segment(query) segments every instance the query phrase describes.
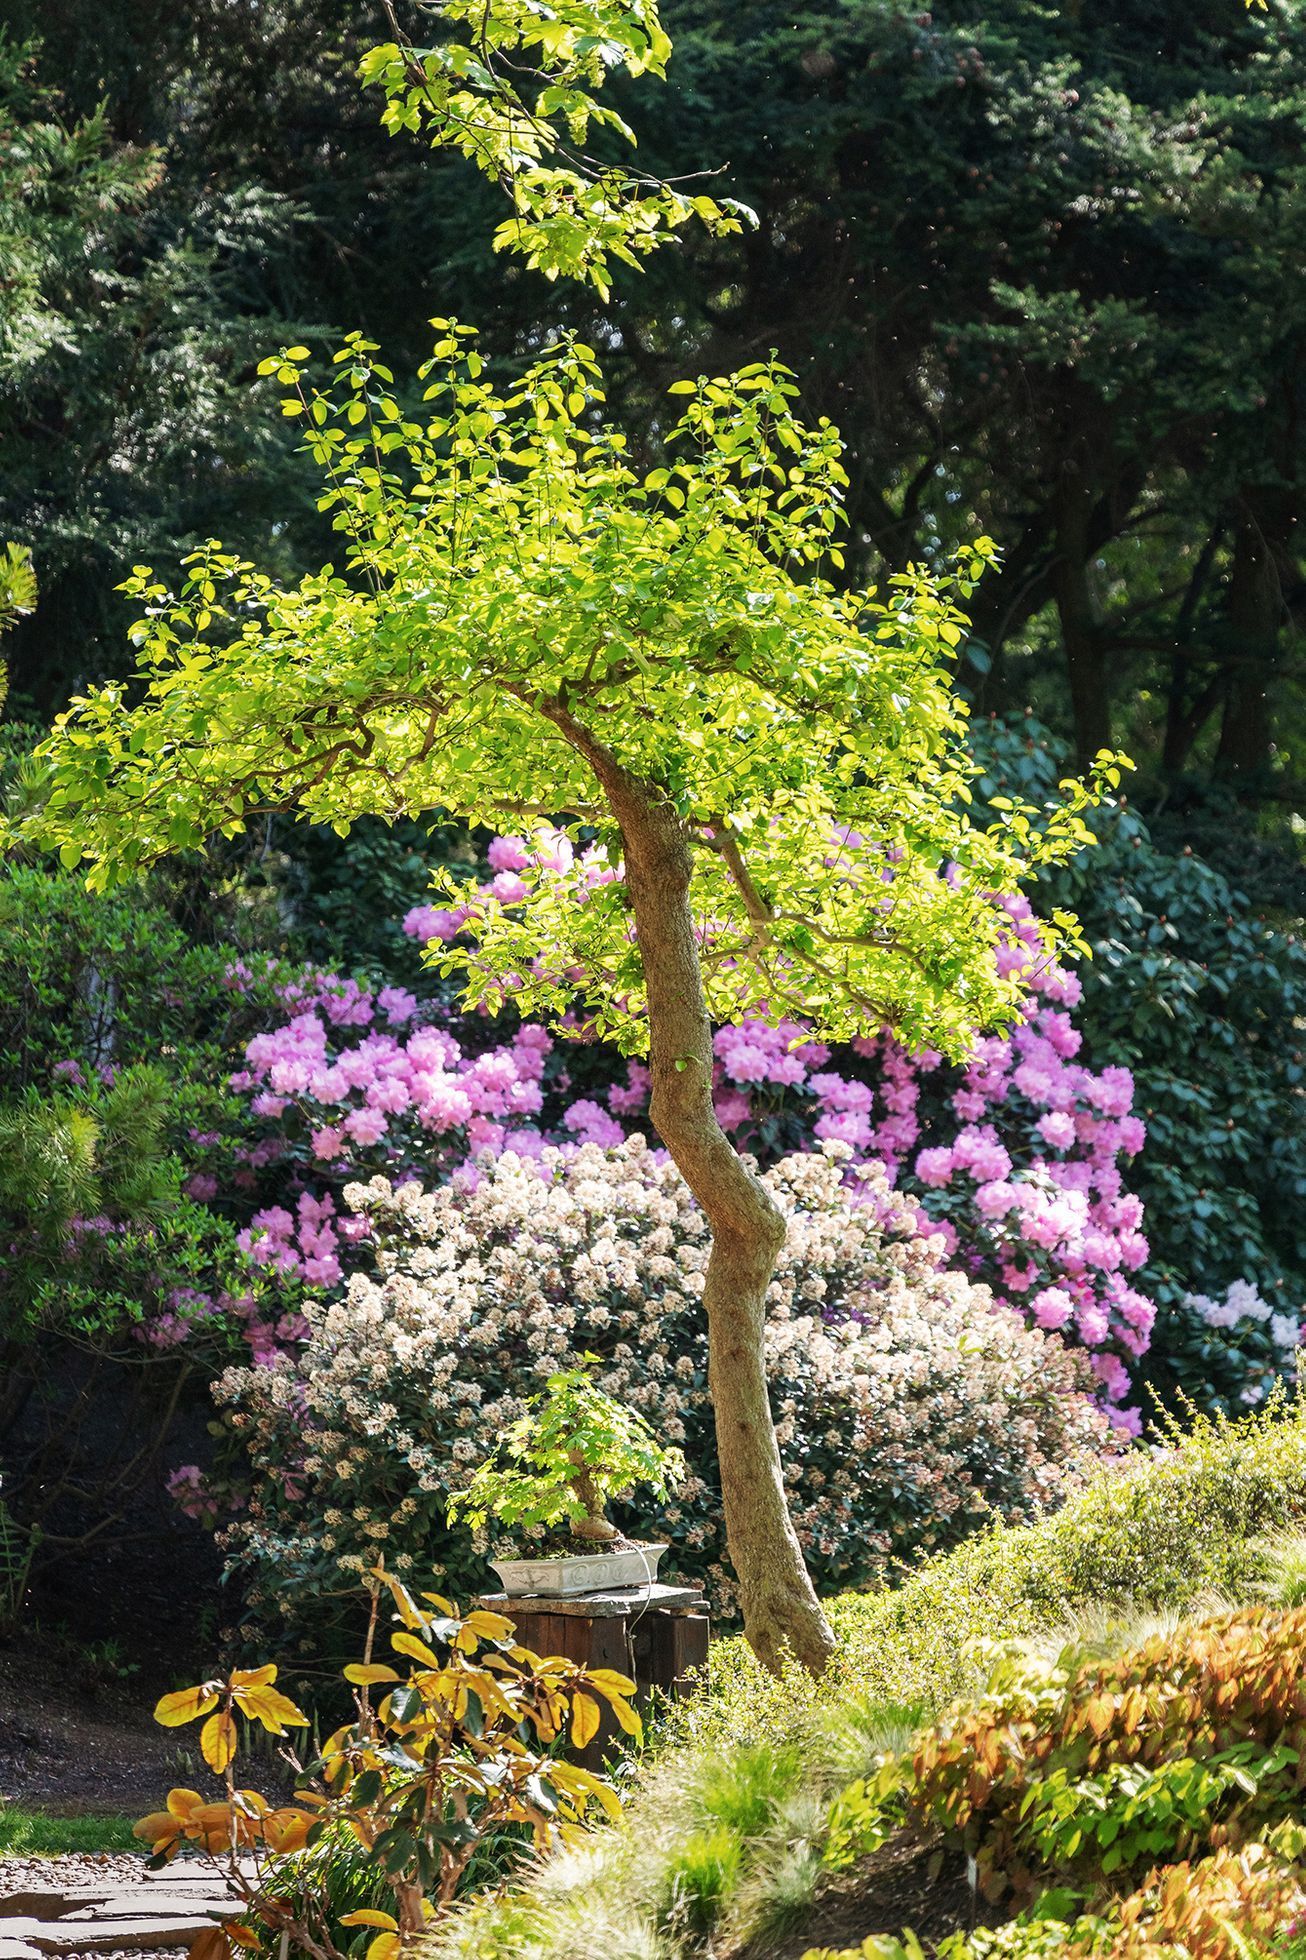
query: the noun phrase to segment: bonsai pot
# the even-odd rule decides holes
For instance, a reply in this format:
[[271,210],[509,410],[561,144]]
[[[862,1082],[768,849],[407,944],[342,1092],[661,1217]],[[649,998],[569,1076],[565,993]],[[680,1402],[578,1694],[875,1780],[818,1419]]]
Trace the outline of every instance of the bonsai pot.
[[489,1561],[508,1597],[544,1597],[571,1598],[599,1592],[646,1586],[654,1582],[660,1558],[668,1547],[664,1544],[641,1544],[613,1550],[594,1550],[555,1556]]

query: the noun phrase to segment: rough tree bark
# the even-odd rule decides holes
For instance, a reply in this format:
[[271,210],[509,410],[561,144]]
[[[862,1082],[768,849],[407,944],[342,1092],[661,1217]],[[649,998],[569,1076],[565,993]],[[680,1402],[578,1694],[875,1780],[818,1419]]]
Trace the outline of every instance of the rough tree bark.
[[1063,643],[1074,724],[1077,757],[1080,767],[1087,767],[1100,750],[1111,747],[1111,708],[1105,651],[1092,598],[1087,565],[1092,551],[1091,527],[1098,493],[1092,484],[1079,475],[1067,474],[1058,489],[1055,501],[1056,517],[1055,555],[1049,569],[1049,586],[1056,606]]
[[743,1162],[716,1120],[712,1094],[712,1039],[690,897],[693,866],[689,840],[678,814],[656,787],[629,774],[562,706],[543,709],[594,769],[622,834],[627,892],[631,898],[648,1002],[652,1122],[711,1226],[712,1246],[703,1290],[709,1342],[709,1385],[715,1418],[728,1551],[737,1578],[746,1637],[762,1665],[778,1672],[788,1650],[814,1674],[825,1670],[835,1643],[808,1574],[790,1515],[767,1389],[764,1349],[765,1296],[785,1234],[783,1218],[768,1192]]
[[1225,700],[1215,767],[1219,774],[1245,779],[1267,770],[1271,757],[1271,723],[1269,689],[1276,660],[1283,603],[1279,575],[1269,531],[1269,501],[1243,497],[1235,534],[1229,584],[1228,619],[1231,658],[1225,663]]

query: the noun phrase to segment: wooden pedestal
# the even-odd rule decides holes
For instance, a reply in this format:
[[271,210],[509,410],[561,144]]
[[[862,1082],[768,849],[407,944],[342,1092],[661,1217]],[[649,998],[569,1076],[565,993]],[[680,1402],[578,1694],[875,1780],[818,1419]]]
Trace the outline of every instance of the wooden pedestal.
[[[688,1692],[690,1672],[706,1663],[710,1633],[708,1607],[699,1589],[658,1584],[572,1598],[486,1596],[478,1603],[512,1618],[521,1642],[541,1656],[559,1655],[590,1667],[611,1669],[635,1679],[639,1704],[646,1707],[654,1691],[673,1697]],[[584,1766],[597,1769],[622,1731],[607,1711],[598,1736],[577,1758]]]

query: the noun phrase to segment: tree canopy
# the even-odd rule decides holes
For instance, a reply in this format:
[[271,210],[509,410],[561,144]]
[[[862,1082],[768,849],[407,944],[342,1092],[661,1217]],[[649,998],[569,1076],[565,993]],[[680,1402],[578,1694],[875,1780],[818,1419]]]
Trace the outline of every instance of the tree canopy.
[[[370,342],[351,337],[325,390],[306,387],[298,348],[276,362],[287,415],[303,416],[346,561],[288,586],[214,545],[195,555],[178,596],[139,567],[129,584],[146,609],[134,631],[146,690],[137,706],[114,684],[76,701],[40,754],[51,774],[35,835],[104,886],[276,807],[343,829],[364,812],[396,817],[436,806],[476,823],[549,815],[611,840],[608,872],[483,908],[472,996],[487,997],[509,980],[524,1012],[565,1013],[581,981],[602,1032],[641,1039],[645,993],[618,862],[612,772],[652,786],[692,834],[709,1008],[721,1020],[768,1005],[846,1034],[885,1024],[950,1050],[1018,1004],[1020,985],[993,965],[1002,919],[992,900],[1086,838],[1079,788],[1041,817],[1013,805],[988,830],[968,823],[962,713],[948,675],[965,627],[951,600],[919,573],[897,574],[882,595],[838,591],[820,569],[837,567],[842,469],[837,431],[796,418],[792,376],[775,362],[678,385],[684,412],[667,428],[668,468],[634,468],[623,435],[597,420],[602,400],[594,355],[573,341],[552,350],[504,392],[487,375],[469,329],[441,321],[421,410],[405,412]],[[967,591],[988,554],[981,540],[959,568]]]
[[[41,72],[65,86],[64,123],[103,111],[109,153],[155,146],[148,240],[194,237],[206,269],[194,288],[209,327],[198,364],[186,306],[154,307],[144,359],[126,226],[114,238],[64,384],[112,372],[116,386],[73,417],[40,409],[3,423],[2,532],[37,547],[45,605],[13,638],[14,686],[52,710],[82,683],[123,671],[103,549],[176,573],[179,554],[212,533],[247,551],[277,509],[280,564],[290,574],[320,563],[325,547],[243,379],[251,357],[317,323],[334,334],[361,327],[399,367],[421,360],[430,311],[478,319],[487,351],[524,365],[559,326],[602,348],[611,400],[641,462],[659,462],[666,385],[683,371],[729,372],[779,346],[799,376],[809,414],[837,420],[847,446],[850,580],[943,561],[959,541],[986,532],[1002,561],[973,597],[963,682],[985,710],[1030,704],[1089,756],[1104,740],[1138,757],[1144,792],[1186,836],[1205,783],[1224,778],[1244,811],[1222,804],[1216,844],[1243,853],[1252,818],[1282,837],[1299,744],[1301,322],[1296,283],[1306,32],[1297,9],[1153,0],[1142,10],[965,1],[931,12],[869,0],[811,0],[803,8],[664,0],[663,21],[675,47],[664,80],[610,73],[599,98],[639,132],[638,169],[659,184],[700,166],[758,214],[758,228],[718,238],[693,221],[637,272],[618,263],[610,296],[541,279],[490,242],[505,213],[498,183],[381,126],[382,91],[357,87],[357,61],[395,38],[382,8],[296,0],[164,10],[76,0],[39,12],[29,3],[15,25],[47,36]],[[167,471],[184,491],[171,540],[158,522]],[[196,384],[194,401],[153,385],[170,371]],[[104,515],[81,529],[90,494]],[[399,13],[414,42],[423,16]]]

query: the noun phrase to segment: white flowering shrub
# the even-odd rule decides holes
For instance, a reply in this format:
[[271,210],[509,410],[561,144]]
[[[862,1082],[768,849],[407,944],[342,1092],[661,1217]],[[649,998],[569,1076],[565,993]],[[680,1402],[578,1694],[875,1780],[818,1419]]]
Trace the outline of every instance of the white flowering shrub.
[[[691,1474],[664,1504],[617,1515],[629,1530],[671,1541],[664,1570],[704,1578],[719,1612],[731,1610],[700,1299],[708,1253],[707,1228],[674,1167],[637,1135],[610,1149],[593,1144],[478,1160],[442,1188],[350,1186],[347,1202],[373,1219],[375,1273],[354,1275],[344,1296],[310,1306],[310,1339],[272,1365],[227,1371],[217,1389],[253,1473],[249,1507],[225,1537],[257,1610],[293,1616],[352,1591],[380,1550],[393,1571],[441,1577],[462,1596],[491,1582],[482,1545],[445,1525],[446,1500],[554,1371],[593,1354],[600,1386],[644,1414],[662,1442],[683,1447]],[[1086,1360],[941,1264],[942,1244],[919,1237],[911,1210],[874,1164],[848,1168],[844,1143],[782,1160],[764,1175],[789,1220],[788,1240],[770,1291],[767,1345],[772,1397],[796,1527],[819,1587],[828,1590],[879,1581],[895,1559],[956,1541],[991,1516],[1023,1520],[1058,1502],[1110,1445]]]

